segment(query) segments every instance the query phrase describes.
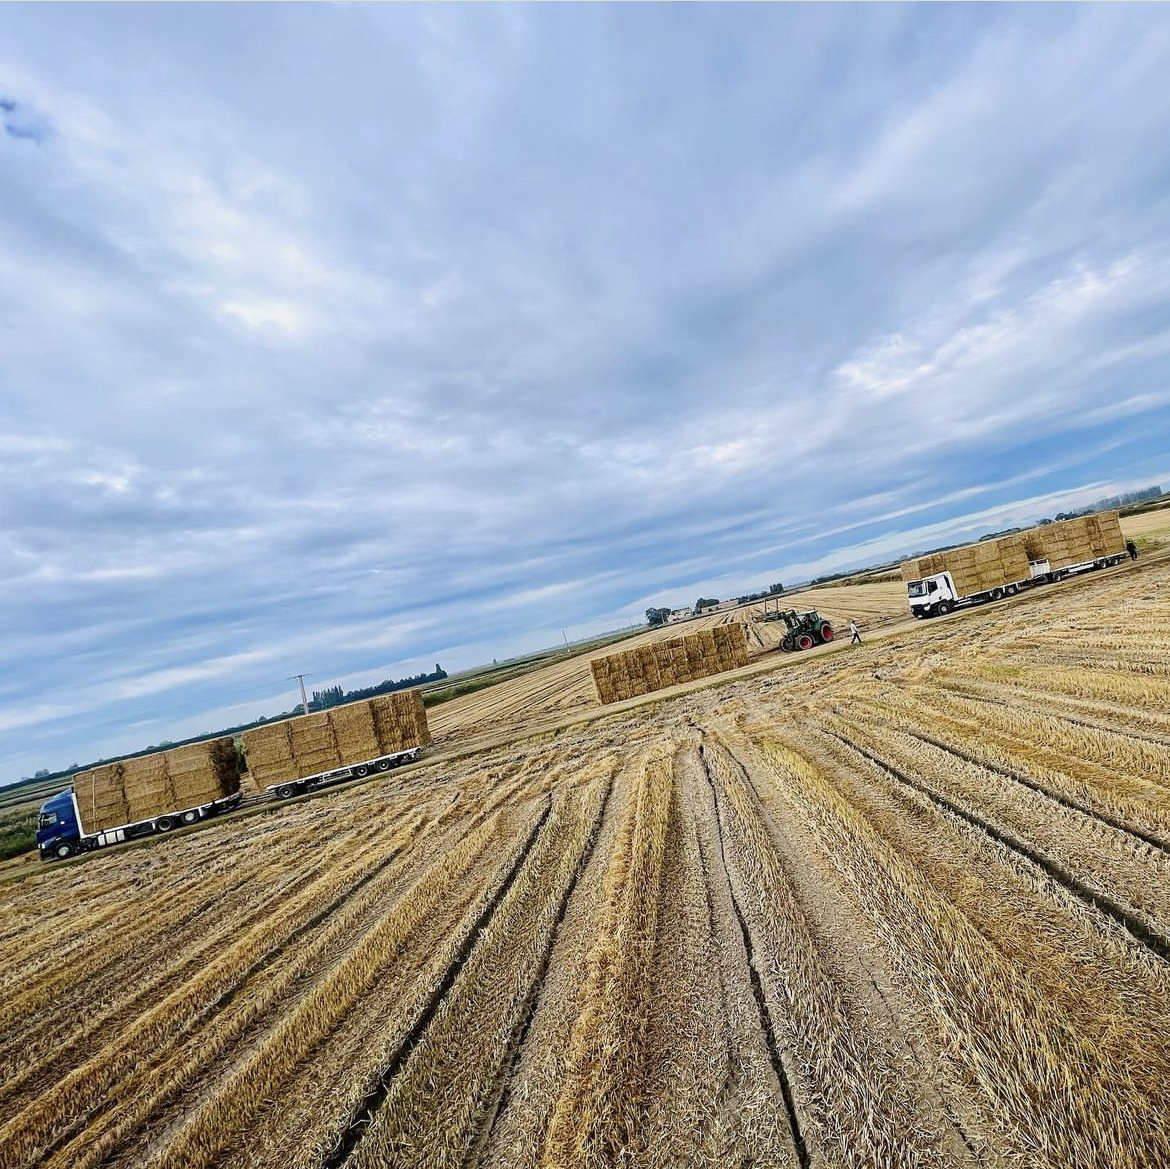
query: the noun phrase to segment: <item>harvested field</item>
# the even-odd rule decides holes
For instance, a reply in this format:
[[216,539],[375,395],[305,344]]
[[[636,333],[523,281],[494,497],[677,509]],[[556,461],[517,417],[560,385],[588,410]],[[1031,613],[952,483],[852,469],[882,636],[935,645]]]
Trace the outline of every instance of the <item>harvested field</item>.
[[[1,888],[0,1162],[15,1169],[504,1167],[720,1166],[1148,1169],[1170,1164],[1170,714],[1170,560],[1144,559],[934,623],[899,623],[861,645],[760,662],[717,683],[578,721],[557,687],[591,686],[588,662],[565,662],[531,678],[529,722],[515,693],[482,719],[513,718],[513,741],[139,849],[110,852]],[[792,603],[868,622],[859,598],[836,610],[806,594]]]

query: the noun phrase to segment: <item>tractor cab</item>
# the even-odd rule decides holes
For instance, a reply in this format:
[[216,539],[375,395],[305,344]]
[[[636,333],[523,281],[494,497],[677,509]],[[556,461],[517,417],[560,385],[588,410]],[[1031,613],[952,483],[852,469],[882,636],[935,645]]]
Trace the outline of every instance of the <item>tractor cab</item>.
[[785,623],[787,630],[780,642],[780,649],[785,652],[810,649],[817,645],[833,641],[834,631],[830,622],[822,618],[816,610],[799,613],[793,609],[782,612],[780,617]]

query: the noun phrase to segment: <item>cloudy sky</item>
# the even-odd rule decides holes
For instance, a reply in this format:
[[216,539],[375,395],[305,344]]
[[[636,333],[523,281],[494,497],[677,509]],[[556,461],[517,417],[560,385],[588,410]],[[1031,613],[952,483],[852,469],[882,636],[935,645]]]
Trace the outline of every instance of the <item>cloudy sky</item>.
[[629,622],[646,608],[808,577],[1045,515],[1118,489],[1170,480],[1170,14],[1158,6],[980,7],[16,6],[0,11],[0,782],[292,707],[294,672],[348,688],[442,664],[451,670]]

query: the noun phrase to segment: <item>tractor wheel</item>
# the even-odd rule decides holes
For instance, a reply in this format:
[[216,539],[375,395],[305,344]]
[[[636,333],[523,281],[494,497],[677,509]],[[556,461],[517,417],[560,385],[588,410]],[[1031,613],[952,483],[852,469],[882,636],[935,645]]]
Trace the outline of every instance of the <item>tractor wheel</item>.
[[788,633],[781,639],[780,648],[783,652],[792,652],[795,648],[795,644],[791,634]]
[[828,622],[823,622],[819,631],[822,642],[831,642],[834,638],[835,634],[832,625]]
[[814,646],[815,641],[811,634],[807,633],[800,633],[796,639],[796,645],[798,650],[806,650],[810,649]]

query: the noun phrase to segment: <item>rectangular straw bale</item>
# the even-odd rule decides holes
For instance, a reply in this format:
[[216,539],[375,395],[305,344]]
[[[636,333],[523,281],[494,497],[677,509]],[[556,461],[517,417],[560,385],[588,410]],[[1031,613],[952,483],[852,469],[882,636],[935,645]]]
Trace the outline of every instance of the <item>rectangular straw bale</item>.
[[96,767],[75,775],[73,782],[74,791],[83,827],[88,833],[130,823],[123,783],[123,770],[121,762]]
[[421,696],[419,690],[409,690],[378,696],[370,701],[378,737],[381,755],[429,744],[431,740]]
[[129,822],[145,820],[176,809],[175,792],[171,782],[166,753],[161,752],[150,755],[123,760],[123,779]]
[[295,764],[301,777],[313,775],[332,770],[340,766],[339,751],[328,712],[318,712],[289,719],[289,738]]
[[209,803],[240,791],[239,763],[233,737],[225,736],[176,748],[165,753],[174,802],[169,810],[180,810]]
[[353,764],[374,758],[381,753],[373,713],[368,700],[334,708],[329,711],[330,718],[341,764]]
[[254,727],[243,732],[244,750],[250,774],[260,788],[298,778],[289,735],[289,720]]

